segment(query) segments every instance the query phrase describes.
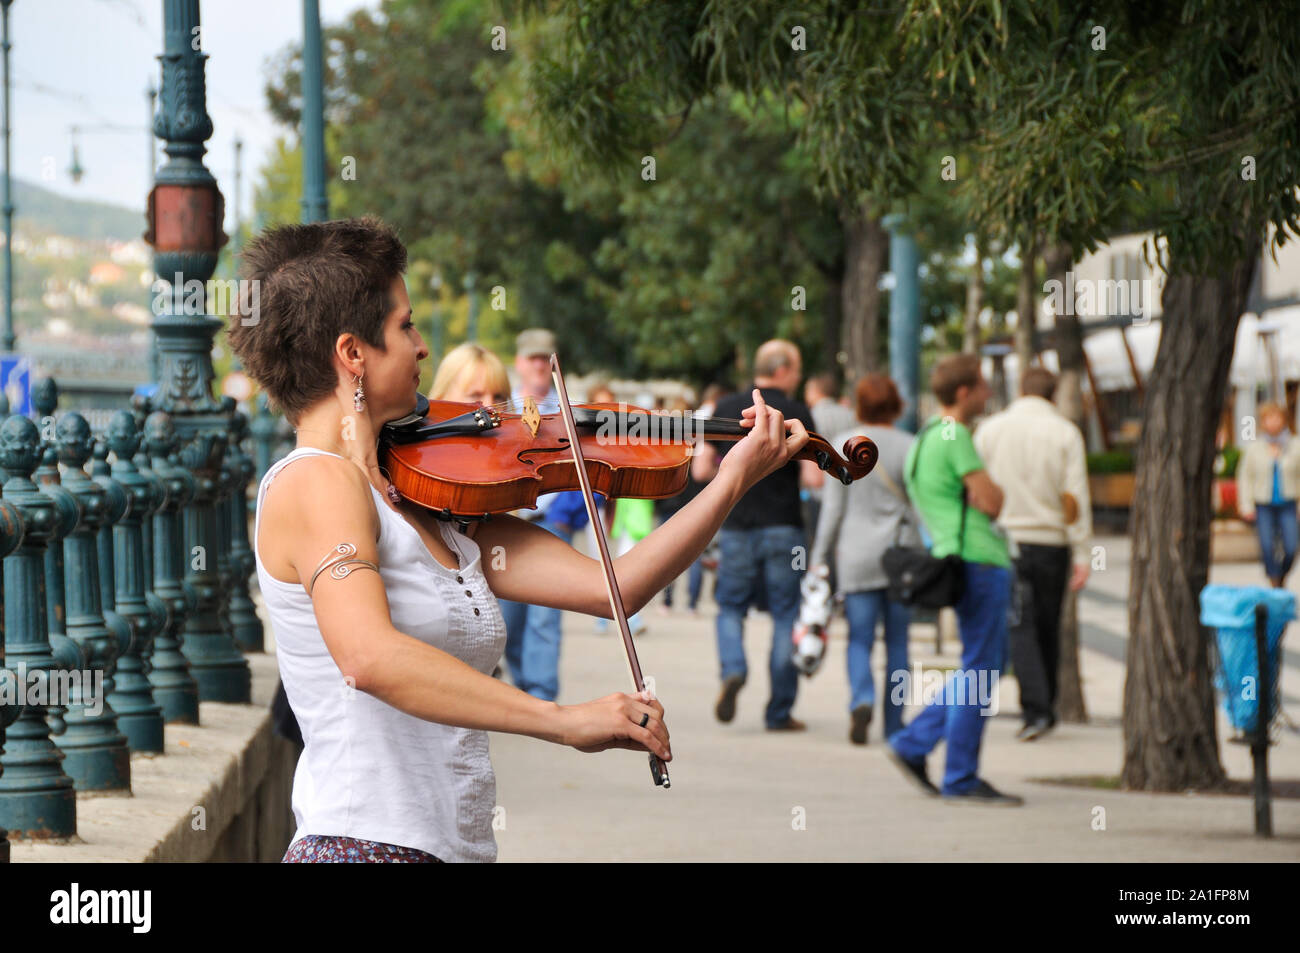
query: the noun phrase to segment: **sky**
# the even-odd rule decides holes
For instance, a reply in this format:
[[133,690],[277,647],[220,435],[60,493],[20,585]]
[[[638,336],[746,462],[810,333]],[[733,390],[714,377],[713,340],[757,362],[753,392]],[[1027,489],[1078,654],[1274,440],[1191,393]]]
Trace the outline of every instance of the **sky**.
[[[163,0],[14,0],[10,10],[11,141],[12,175],[69,197],[95,199],[142,210],[153,179],[148,164],[148,111],[146,89],[160,82]],[[204,160],[225,195],[228,226],[234,217],[234,142],[237,137],[244,141],[240,203],[247,219],[257,170],[277,136],[286,131],[275,125],[264,104],[265,63],[288,44],[302,42],[302,0],[207,0],[201,3],[202,47],[209,57],[206,62],[207,106],[215,128]],[[337,23],[356,8],[377,8],[379,0],[319,0],[322,24]],[[81,126],[79,153],[85,176],[76,184],[68,174],[72,151],[70,126]]]

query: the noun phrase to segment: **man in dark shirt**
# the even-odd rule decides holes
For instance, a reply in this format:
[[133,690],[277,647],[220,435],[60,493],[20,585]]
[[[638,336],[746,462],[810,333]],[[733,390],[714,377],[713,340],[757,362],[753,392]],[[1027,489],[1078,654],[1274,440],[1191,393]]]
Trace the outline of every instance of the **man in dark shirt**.
[[[719,534],[720,552],[715,595],[719,611],[716,625],[722,687],[714,712],[722,723],[734,718],[736,698],[748,675],[743,642],[743,623],[761,588],[774,624],[769,663],[771,694],[764,716],[768,730],[800,731],[807,726],[790,715],[797,695],[798,675],[792,661],[792,630],[800,607],[800,581],[807,561],[800,503],[800,485],[820,486],[822,473],[810,461],[793,461],[756,483],[730,512]],[[770,340],[756,351],[754,385],[719,400],[713,416],[739,420],[742,411],[753,404],[751,391],[758,387],[765,401],[788,419],[799,419],[809,431],[814,428],[808,407],[793,397],[802,376],[801,355],[790,341]],[[705,443],[698,446],[691,470],[694,478],[704,483],[715,475],[719,460],[733,443]]]

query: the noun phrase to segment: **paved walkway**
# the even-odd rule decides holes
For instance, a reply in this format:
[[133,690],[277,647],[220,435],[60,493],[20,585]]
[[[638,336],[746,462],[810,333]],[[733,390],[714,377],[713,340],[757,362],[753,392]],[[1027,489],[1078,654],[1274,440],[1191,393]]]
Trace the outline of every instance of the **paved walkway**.
[[[589,755],[515,736],[493,735],[492,752],[498,775],[500,860],[837,860],[1272,861],[1300,859],[1300,800],[1274,801],[1275,839],[1265,843],[1253,837],[1252,806],[1248,798],[1201,795],[1155,795],[1046,784],[1034,779],[1072,775],[1118,775],[1122,761],[1121,711],[1128,547],[1125,538],[1106,538],[1107,570],[1095,574],[1081,607],[1085,642],[1081,663],[1091,724],[1065,725],[1033,744],[1015,742],[1018,708],[1014,678],[1002,682],[1000,714],[992,718],[985,735],[982,772],[997,786],[1026,798],[1024,808],[956,806],[924,798],[905,782],[883,756],[878,719],[865,749],[848,743],[845,624],[837,620],[827,662],[813,679],[802,679],[796,715],[810,725],[804,735],[768,734],[761,724],[767,689],[765,660],[771,632],[767,616],[751,617],[745,634],[752,672],[731,725],[718,724],[711,713],[718,686],[712,604],[699,616],[646,614],[651,630],[638,641],[643,669],[655,677],[675,743],[671,791],[653,788],[644,756],[620,751]],[[565,614],[560,702],[573,703],[628,688],[628,674],[617,637],[596,635],[588,617]],[[1273,778],[1300,778],[1300,735],[1284,732],[1269,756]],[[913,664],[952,666],[956,644],[936,657],[932,626],[916,624],[912,633]],[[1231,778],[1250,778],[1249,749],[1222,742],[1222,761]],[[1250,565],[1215,566],[1212,581],[1254,584],[1260,572]],[[1300,660],[1293,642],[1283,677],[1284,694],[1300,696]],[[941,771],[942,746],[932,758],[931,776]],[[1231,734],[1221,717],[1220,739]]]

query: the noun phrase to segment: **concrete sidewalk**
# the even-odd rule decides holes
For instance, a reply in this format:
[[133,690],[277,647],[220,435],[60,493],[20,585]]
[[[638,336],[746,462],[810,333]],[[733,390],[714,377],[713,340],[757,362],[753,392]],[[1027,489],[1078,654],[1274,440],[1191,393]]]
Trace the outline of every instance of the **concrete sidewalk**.
[[[1013,740],[1019,723],[1014,677],[1001,682],[1000,714],[990,719],[985,736],[981,771],[996,786],[1027,799],[1023,808],[952,805],[920,796],[884,757],[879,712],[866,748],[848,743],[845,623],[837,619],[827,661],[812,679],[801,678],[796,715],[809,724],[806,734],[772,734],[763,730],[762,711],[767,699],[766,658],[772,630],[767,616],[751,616],[745,632],[751,673],[732,724],[722,725],[712,716],[718,685],[712,604],[705,601],[701,617],[646,611],[649,632],[637,640],[643,669],[655,678],[673,736],[672,790],[653,787],[645,756],[621,751],[589,755],[516,736],[492,735],[492,753],[498,779],[498,840],[501,861],[596,860],[829,860],[1276,861],[1300,859],[1300,800],[1275,800],[1273,841],[1255,839],[1249,798],[1202,795],[1154,795],[1040,783],[1045,776],[1118,775],[1122,761],[1121,705],[1124,671],[1115,651],[1083,650],[1082,667],[1090,725],[1065,725],[1033,744]],[[591,618],[565,614],[560,702],[572,703],[630,689],[619,638],[595,634]],[[1111,639],[1124,639],[1127,545],[1108,539],[1108,570],[1093,577],[1097,598],[1082,603],[1082,619]],[[912,633],[912,662],[927,667],[955,665],[955,643],[936,657],[932,625],[915,624]],[[1269,757],[1272,778],[1300,778],[1300,736],[1284,731]],[[1232,732],[1220,718],[1223,764],[1231,778],[1250,778],[1249,749],[1222,742]],[[1282,689],[1295,694],[1300,674],[1288,667]],[[931,758],[931,777],[941,774],[943,746]]]

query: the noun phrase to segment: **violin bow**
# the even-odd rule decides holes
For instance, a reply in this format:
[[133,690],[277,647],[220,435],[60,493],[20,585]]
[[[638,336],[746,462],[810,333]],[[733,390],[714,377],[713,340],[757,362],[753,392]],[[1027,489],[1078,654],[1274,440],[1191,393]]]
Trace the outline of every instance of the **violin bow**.
[[[635,692],[645,692],[645,683],[630,630],[622,598],[614,572],[605,534],[595,502],[594,495],[586,468],[575,421],[557,356],[554,352],[550,358],[550,368],[559,398],[560,412],[564,421],[566,433],[572,448],[577,477],[597,543],[613,617],[618,623]],[[649,764],[654,785],[667,789],[671,786],[666,764],[653,752],[649,752]]]

